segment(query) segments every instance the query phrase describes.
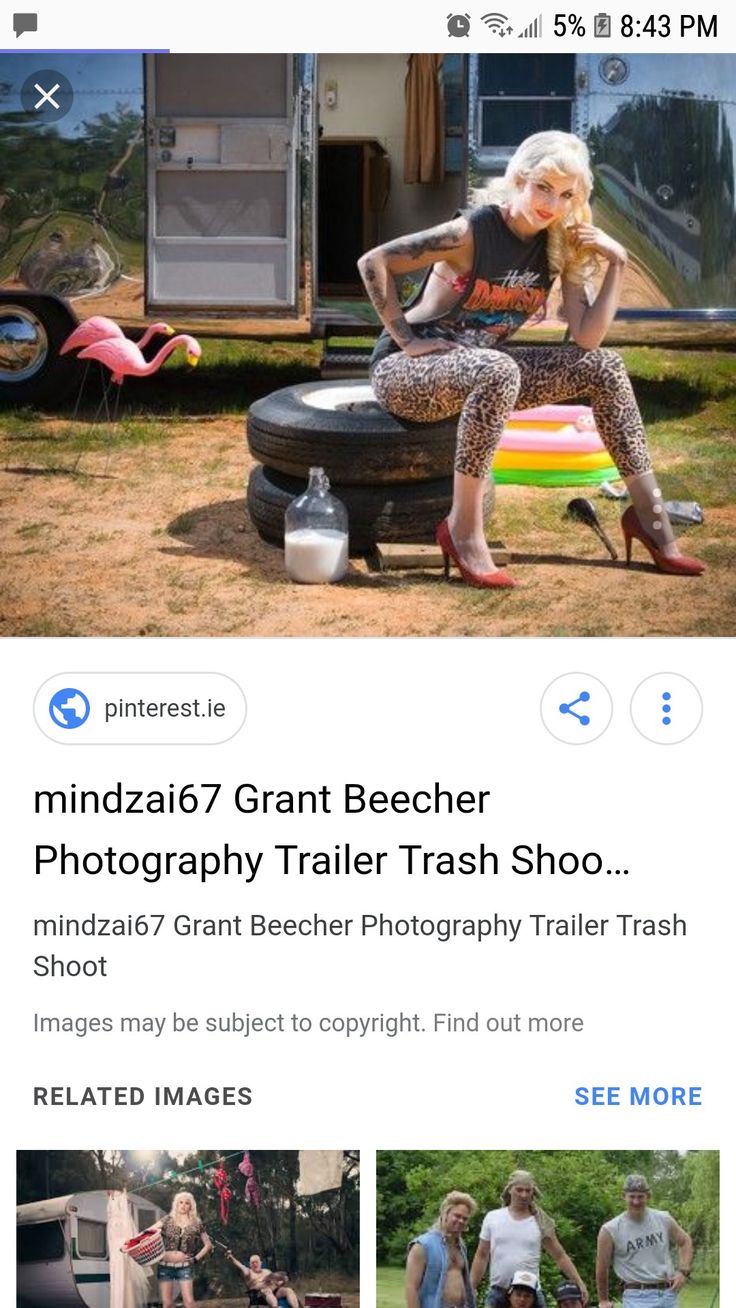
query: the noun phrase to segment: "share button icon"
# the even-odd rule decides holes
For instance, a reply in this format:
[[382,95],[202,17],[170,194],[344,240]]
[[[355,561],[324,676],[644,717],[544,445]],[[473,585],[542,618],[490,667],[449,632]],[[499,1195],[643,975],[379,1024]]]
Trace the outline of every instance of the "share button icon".
[[540,707],[543,723],[552,736],[566,744],[588,744],[603,734],[610,722],[613,710],[612,700],[609,691],[598,679],[586,673],[575,672],[564,674],[553,681],[544,691]]

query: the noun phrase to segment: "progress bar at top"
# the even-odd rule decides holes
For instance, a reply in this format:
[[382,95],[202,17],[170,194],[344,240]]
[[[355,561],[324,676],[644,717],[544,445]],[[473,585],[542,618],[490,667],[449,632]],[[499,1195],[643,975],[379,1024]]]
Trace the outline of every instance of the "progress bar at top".
[[23,54],[47,54],[70,53],[80,54],[85,53],[134,53],[138,54],[171,53],[170,48],[135,47],[130,48],[118,47],[99,48],[91,47],[63,47],[43,48],[31,46],[17,46],[0,48],[0,53]]

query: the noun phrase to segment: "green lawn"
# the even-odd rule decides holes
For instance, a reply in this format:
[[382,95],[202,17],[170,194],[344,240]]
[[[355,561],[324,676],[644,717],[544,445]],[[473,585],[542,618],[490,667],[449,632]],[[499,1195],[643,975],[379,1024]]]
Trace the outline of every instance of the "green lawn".
[[[377,1268],[377,1283],[376,1302],[377,1308],[404,1308],[404,1269],[386,1266]],[[721,1308],[717,1292],[718,1277],[703,1274],[685,1288],[678,1298],[678,1308]]]

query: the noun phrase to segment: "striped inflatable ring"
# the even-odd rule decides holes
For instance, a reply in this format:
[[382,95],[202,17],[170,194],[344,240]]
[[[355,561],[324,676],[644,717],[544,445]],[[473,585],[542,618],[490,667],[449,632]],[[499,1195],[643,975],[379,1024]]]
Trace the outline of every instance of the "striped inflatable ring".
[[617,476],[617,471],[610,466],[602,469],[574,471],[552,471],[521,469],[494,469],[493,474],[494,482],[498,485],[536,485],[546,487],[562,487],[594,485]]
[[581,405],[559,405],[549,404],[513,412],[510,416],[510,421],[523,423],[525,425],[534,424],[538,422],[559,425],[576,422],[581,420],[588,422],[592,417],[592,411],[589,406]]
[[529,427],[506,427],[498,446],[499,450],[555,455],[562,454],[589,454],[602,452],[605,448],[599,435],[596,430],[581,431],[571,424],[567,424],[552,431]]
[[587,454],[568,454],[508,451],[500,450],[496,455],[493,463],[494,469],[554,471],[598,470],[603,468],[614,469],[614,465],[609,454],[605,450]]

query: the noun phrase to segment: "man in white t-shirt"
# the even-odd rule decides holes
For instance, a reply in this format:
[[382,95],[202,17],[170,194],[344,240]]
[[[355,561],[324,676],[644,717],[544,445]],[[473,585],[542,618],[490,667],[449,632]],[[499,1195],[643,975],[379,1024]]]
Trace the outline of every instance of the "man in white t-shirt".
[[[556,1237],[554,1222],[536,1203],[539,1191],[532,1175],[519,1169],[510,1175],[502,1195],[502,1207],[488,1212],[484,1219],[471,1271],[472,1286],[476,1290],[485,1275],[490,1261],[489,1291],[486,1301],[488,1308],[503,1308],[508,1302],[508,1290],[515,1272],[521,1269],[531,1272],[538,1280],[542,1249],[550,1255],[567,1278],[579,1286],[583,1306],[588,1304],[588,1292],[573,1263]],[[547,1308],[542,1293],[539,1288],[536,1293],[536,1308]]]
[[[601,1227],[598,1239],[596,1277],[600,1308],[613,1308],[609,1295],[609,1276],[611,1263],[622,1284],[624,1308],[676,1308],[677,1294],[690,1276],[693,1256],[692,1239],[676,1222],[668,1212],[649,1208],[650,1190],[646,1178],[640,1174],[630,1174],[624,1182],[625,1211]],[[678,1248],[678,1270],[673,1269],[672,1245]]]

